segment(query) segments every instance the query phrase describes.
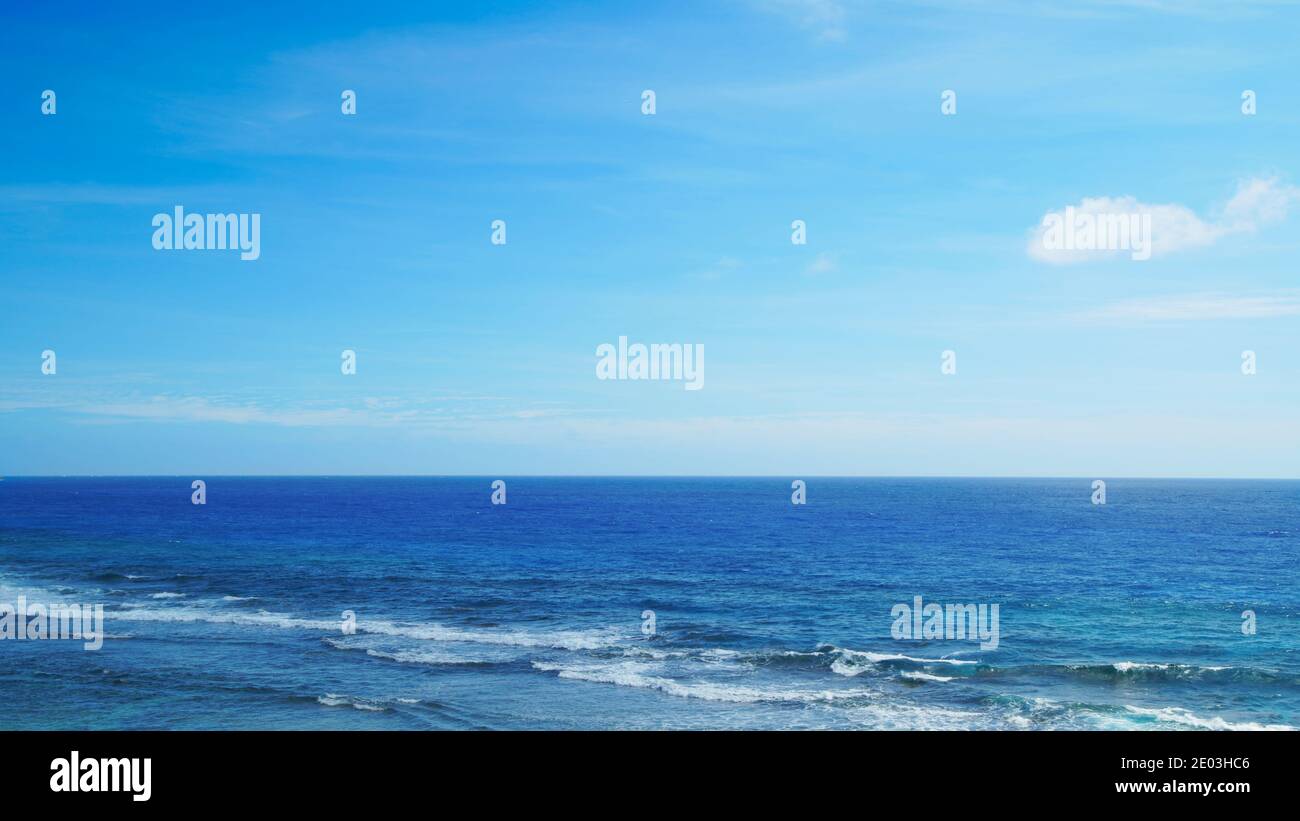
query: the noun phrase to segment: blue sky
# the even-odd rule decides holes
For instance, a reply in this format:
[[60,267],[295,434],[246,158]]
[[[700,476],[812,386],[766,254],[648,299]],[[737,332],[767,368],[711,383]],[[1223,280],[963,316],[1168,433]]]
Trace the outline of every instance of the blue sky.
[[[1066,11],[1019,3],[716,2],[708,3],[313,4],[284,9],[236,2],[185,7],[51,3],[5,8],[0,71],[0,475],[318,473],[1216,476],[1300,476],[1300,7],[1288,3],[1084,2]],[[1154,210],[1156,254],[1147,262],[1105,253],[1063,263],[1033,252],[1043,215],[1090,200]],[[262,255],[153,249],[151,219],[179,204],[191,212],[260,213]],[[686,392],[679,381],[598,381],[595,348],[618,340],[705,345],[705,389]],[[358,373],[340,374],[342,350],[357,351]],[[357,91],[357,114],[341,114],[341,90]],[[489,242],[494,219],[507,221],[507,245]],[[794,219],[807,222],[807,245],[790,243]],[[41,114],[42,90],[57,92],[57,114]],[[957,374],[940,373],[942,351],[957,352]],[[41,374],[43,350],[57,352],[57,374]],[[942,115],[940,94],[956,91],[957,114]],[[641,114],[642,90],[656,91],[656,114]],[[1241,373],[1243,350],[1257,352],[1257,374]],[[1241,113],[1244,89],[1256,92],[1257,114]]]

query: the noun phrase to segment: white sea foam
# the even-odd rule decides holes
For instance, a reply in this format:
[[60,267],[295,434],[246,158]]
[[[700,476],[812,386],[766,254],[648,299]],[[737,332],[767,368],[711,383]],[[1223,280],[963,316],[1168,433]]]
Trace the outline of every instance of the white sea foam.
[[437,665],[474,664],[480,660],[427,650],[421,651],[387,651],[370,648],[365,651],[368,656],[386,659],[402,663]]
[[929,673],[908,671],[901,674],[903,678],[911,680],[920,681],[947,682],[953,681],[954,677],[949,677],[927,674]]
[[1109,665],[1117,671],[1123,673],[1145,670],[1158,670],[1162,671],[1175,670],[1184,670],[1190,672],[1217,672],[1233,668],[1226,666],[1205,666],[1164,663],[1150,663],[1126,661],[1121,661]]
[[143,605],[133,605],[125,609],[106,614],[109,620],[118,619],[130,621],[189,623],[195,622],[281,628],[338,631],[340,621],[302,619],[263,610],[256,613],[241,613],[225,612],[197,607],[176,607],[156,608]]
[[973,665],[979,662],[972,660],[954,659],[950,658],[914,657],[898,654],[888,654],[840,649],[841,652],[851,657],[864,659],[872,663],[876,663],[888,661],[906,661],[921,664]]
[[322,696],[317,697],[317,702],[325,706],[350,706],[358,710],[378,712],[386,711],[387,707],[341,694],[328,693]]
[[892,700],[886,703],[856,704],[851,708],[843,711],[843,717],[855,725],[875,730],[917,730],[922,731],[965,730],[985,726],[991,727],[989,715],[981,713],[956,709],[908,704]]
[[1159,721],[1210,730],[1251,731],[1295,731],[1297,727],[1281,724],[1263,724],[1255,722],[1231,722],[1219,717],[1203,718],[1195,715],[1185,708],[1173,707],[1154,709],[1125,705],[1125,709],[1135,714],[1150,717]]
[[1167,664],[1122,661],[1114,663],[1111,665],[1116,671],[1123,672],[1129,672],[1134,670],[1149,669],[1167,670],[1171,666]]
[[837,674],[848,677],[855,677],[871,669],[869,666],[858,665],[851,662],[842,657],[833,660],[830,669]]
[[767,689],[707,681],[684,682],[650,673],[644,665],[626,661],[602,665],[565,665],[535,661],[531,665],[539,671],[556,673],[559,678],[655,690],[679,697],[735,703],[785,702],[808,703],[822,703],[868,696],[867,692],[859,690],[827,690]]
[[[594,650],[612,647],[620,638],[615,628],[587,631],[562,630],[546,632],[515,629],[488,630],[451,627],[433,623],[403,623],[384,620],[361,620],[355,624],[356,632],[435,642],[458,642],[531,648],[577,650]],[[332,632],[339,632],[341,622],[337,620],[308,619],[262,610],[253,613],[231,612],[197,605],[158,608],[138,604],[107,614],[108,619],[116,618],[133,621],[177,622],[196,622]]]
[[364,652],[367,656],[410,664],[437,665],[464,665],[490,663],[509,659],[514,656],[507,651],[503,654],[498,653],[493,658],[491,652],[468,655],[461,651],[448,648],[430,647],[423,647],[412,649],[400,649],[372,646],[359,642],[354,638],[344,640],[327,637],[322,642],[337,649]]
[[406,624],[387,621],[358,621],[357,630],[361,632],[432,641],[461,642],[519,647],[576,650],[596,650],[609,647],[618,640],[618,633],[612,629],[583,632],[571,631],[536,632],[515,629],[497,630],[455,628],[434,623],[422,624]]
[[913,657],[900,654],[890,654],[861,651],[822,645],[838,655],[831,665],[831,671],[843,676],[855,677],[869,670],[873,666],[882,662],[903,661],[919,664],[975,665],[977,661],[964,659]]
[[160,592],[149,595],[151,599],[172,599],[185,597],[187,594],[174,592]]

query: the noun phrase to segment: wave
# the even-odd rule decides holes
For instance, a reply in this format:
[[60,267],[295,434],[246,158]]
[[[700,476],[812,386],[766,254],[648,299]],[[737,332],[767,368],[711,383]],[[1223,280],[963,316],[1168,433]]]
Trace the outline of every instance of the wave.
[[[969,666],[977,665],[978,661],[943,657],[914,657],[901,654],[881,653],[840,648],[830,645],[821,645],[825,651],[836,656],[830,665],[830,670],[845,677],[855,677],[883,665],[887,668],[916,665],[921,666],[936,665]],[[905,670],[902,677],[921,681],[922,672],[910,677]],[[938,680],[943,677],[931,676],[931,680]]]
[[680,697],[732,703],[825,703],[842,700],[869,698],[871,693],[860,690],[834,690],[768,689],[709,681],[685,682],[649,673],[644,667],[633,662],[626,662],[604,665],[566,665],[534,661],[531,667],[543,672],[555,672],[558,678],[654,690]]
[[955,677],[949,677],[934,675],[922,672],[912,671],[905,671],[901,674],[904,679],[916,681],[949,682],[953,681]]
[[362,645],[348,641],[328,637],[321,640],[327,645],[336,649],[363,653],[370,657],[388,660],[400,663],[434,666],[480,666],[496,664],[513,658],[490,658],[480,654],[471,656],[441,648],[392,649]]
[[[842,648],[829,644],[818,644],[814,650],[762,649],[742,651],[725,648],[692,648],[660,649],[637,643],[616,647],[617,653],[591,653],[596,657],[609,659],[648,660],[663,662],[699,662],[717,666],[727,666],[739,672],[767,669],[811,673],[827,671],[852,679],[868,672],[882,674],[901,673],[909,669],[942,666],[973,668],[981,663],[975,660],[951,658],[955,653],[942,657],[921,657],[892,653],[883,653]],[[917,676],[912,676],[912,680],[925,680]],[[936,681],[941,678],[930,673]]]
[[1255,722],[1232,722],[1220,717],[1203,718],[1195,715],[1188,710],[1180,707],[1146,708],[1125,705],[1125,709],[1134,714],[1151,718],[1157,721],[1210,730],[1245,731],[1295,731],[1297,727],[1281,724],[1263,724]]
[[366,700],[338,694],[328,693],[322,696],[317,697],[317,702],[325,706],[349,706],[358,710],[378,712],[386,711],[388,707]]
[[[356,633],[438,642],[458,642],[542,649],[593,650],[611,647],[619,640],[619,633],[613,628],[588,631],[564,630],[544,632],[515,629],[495,630],[450,627],[435,623],[409,623],[384,620],[359,620],[354,624]],[[151,607],[147,605],[133,605],[112,612],[108,617],[122,620],[188,623],[194,622],[330,632],[343,632],[342,620],[310,619],[262,610],[253,613],[229,611],[197,604],[193,606]]]
[[1264,668],[1223,665],[1203,665],[1190,663],[1118,661],[1102,663],[1080,663],[1060,665],[1031,665],[1020,669],[1029,672],[1051,675],[1065,675],[1085,680],[1170,682],[1179,681],[1248,681],[1269,682],[1281,679],[1276,671]]
[[881,653],[840,648],[830,645],[822,645],[819,647],[826,647],[831,652],[835,652],[846,658],[861,659],[873,664],[900,661],[922,664],[975,665],[979,664],[976,660],[957,659],[946,657],[914,657],[901,654]]
[[432,641],[465,642],[516,647],[573,650],[594,650],[610,647],[617,639],[617,633],[612,629],[585,632],[564,630],[551,632],[538,632],[513,629],[498,631],[449,627],[437,623],[421,624],[398,623],[387,621],[358,621],[356,626],[359,632]]
[[987,700],[1005,722],[1018,729],[1067,729],[1112,730],[1169,729],[1159,725],[1168,724],[1200,730],[1232,731],[1268,730],[1279,731],[1297,729],[1288,725],[1229,720],[1220,716],[1201,717],[1182,707],[1155,708],[1082,702],[1060,702],[1041,697],[997,696]]

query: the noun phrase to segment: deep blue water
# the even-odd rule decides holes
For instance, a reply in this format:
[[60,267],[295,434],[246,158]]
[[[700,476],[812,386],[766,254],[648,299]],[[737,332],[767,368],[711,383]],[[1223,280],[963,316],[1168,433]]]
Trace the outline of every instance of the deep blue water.
[[[98,652],[73,641],[0,641],[0,690],[6,699],[3,728],[998,728],[1007,729],[1244,727],[1300,724],[1300,481],[1109,481],[1106,506],[1091,505],[1090,480],[808,479],[808,504],[792,506],[789,479],[506,478],[509,504],[490,505],[491,478],[208,478],[207,505],[191,505],[190,478],[8,478],[0,482],[0,600],[103,602],[109,637]],[[895,640],[890,609],[919,595],[932,604],[999,604],[999,646],[988,651],[972,640]],[[1244,610],[1256,613],[1256,634],[1242,634]],[[340,629],[345,609],[356,613],[356,633]],[[654,635],[642,632],[645,610],[654,611]]]

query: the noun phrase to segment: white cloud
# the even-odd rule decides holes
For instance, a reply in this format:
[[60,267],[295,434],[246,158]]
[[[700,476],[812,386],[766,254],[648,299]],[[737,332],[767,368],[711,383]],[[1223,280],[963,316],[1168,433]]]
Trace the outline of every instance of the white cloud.
[[1204,219],[1182,204],[1145,204],[1132,196],[1085,198],[1071,207],[1075,224],[1110,217],[1139,215],[1149,229],[1149,236],[1134,235],[1132,243],[1107,246],[1099,241],[1097,250],[1062,249],[1059,245],[1050,248],[1051,222],[1066,223],[1066,208],[1047,212],[1039,224],[1031,230],[1026,250],[1031,257],[1043,262],[1062,264],[1117,257],[1142,259],[1141,247],[1146,243],[1152,257],[1209,246],[1230,235],[1251,233],[1265,226],[1285,220],[1292,202],[1300,201],[1300,188],[1282,183],[1276,178],[1252,178],[1239,183],[1237,192],[1222,209],[1217,219]]

